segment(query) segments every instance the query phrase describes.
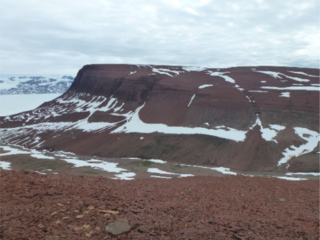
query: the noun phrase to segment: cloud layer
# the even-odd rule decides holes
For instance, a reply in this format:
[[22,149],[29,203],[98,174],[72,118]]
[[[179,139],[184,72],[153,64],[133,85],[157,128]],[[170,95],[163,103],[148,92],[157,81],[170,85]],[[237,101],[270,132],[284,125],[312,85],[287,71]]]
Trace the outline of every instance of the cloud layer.
[[298,0],[282,1],[268,0],[246,0],[228,1],[200,0],[196,1],[178,0],[128,0],[124,1],[108,0],[84,0],[72,1],[52,0],[48,1],[32,0],[1,0],[0,16],[0,72],[19,74],[75,74],[84,64],[99,63],[167,64],[172,65],[189,65],[219,67],[269,65],[319,68],[320,35],[319,30],[319,0],[302,1]]

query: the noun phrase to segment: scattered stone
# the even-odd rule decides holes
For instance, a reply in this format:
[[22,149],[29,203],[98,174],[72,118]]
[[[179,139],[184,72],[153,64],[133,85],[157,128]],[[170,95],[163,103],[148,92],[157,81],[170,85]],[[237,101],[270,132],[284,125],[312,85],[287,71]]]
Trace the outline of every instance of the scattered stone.
[[79,219],[84,217],[84,215],[79,215],[75,218]]
[[89,231],[91,232],[85,234],[86,237],[91,237],[93,233],[93,231]]
[[72,229],[75,231],[80,231],[84,228],[80,227],[73,227]]
[[130,209],[130,211],[134,213],[138,213],[142,212],[142,210],[138,209]]
[[106,210],[99,210],[99,212],[105,213],[109,213],[115,215],[115,214],[119,214],[119,212],[118,211]]
[[84,224],[83,227],[86,231],[88,228],[90,228],[90,225],[86,224]]
[[118,235],[129,232],[131,228],[131,226],[130,226],[127,218],[121,218],[112,223],[107,225],[105,228],[107,232],[113,235]]

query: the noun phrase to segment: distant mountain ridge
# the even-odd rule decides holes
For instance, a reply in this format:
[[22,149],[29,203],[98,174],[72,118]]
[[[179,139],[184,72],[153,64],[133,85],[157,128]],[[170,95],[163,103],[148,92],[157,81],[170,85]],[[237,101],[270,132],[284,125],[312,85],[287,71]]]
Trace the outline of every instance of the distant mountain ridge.
[[39,76],[22,76],[4,77],[0,77],[0,95],[24,94],[38,94],[59,93],[63,93],[67,91],[73,82],[74,78],[66,75],[61,77]]

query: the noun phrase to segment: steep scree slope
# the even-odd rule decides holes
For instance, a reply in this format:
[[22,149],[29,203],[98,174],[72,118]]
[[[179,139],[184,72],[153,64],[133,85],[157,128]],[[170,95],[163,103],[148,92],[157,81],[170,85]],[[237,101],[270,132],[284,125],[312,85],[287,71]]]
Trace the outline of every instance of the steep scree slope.
[[279,67],[239,67],[222,69],[170,66],[138,65],[113,65],[86,65],[81,69],[69,90],[57,99],[43,104],[34,110],[0,118],[2,144],[16,144],[41,149],[50,147],[57,150],[71,151],[78,154],[108,157],[132,157],[155,158],[184,163],[223,166],[239,170],[274,171],[274,170],[319,172],[319,69],[310,69]]

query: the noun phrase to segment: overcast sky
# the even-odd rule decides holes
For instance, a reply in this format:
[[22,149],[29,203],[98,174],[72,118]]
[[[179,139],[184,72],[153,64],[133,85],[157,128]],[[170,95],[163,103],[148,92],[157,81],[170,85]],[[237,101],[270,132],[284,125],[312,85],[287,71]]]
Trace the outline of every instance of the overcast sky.
[[66,74],[75,75],[83,65],[97,63],[159,64],[218,67],[271,65],[280,66],[311,67],[319,68],[320,37],[319,22],[319,0],[153,0],[42,0],[0,0],[0,73],[25,74]]

